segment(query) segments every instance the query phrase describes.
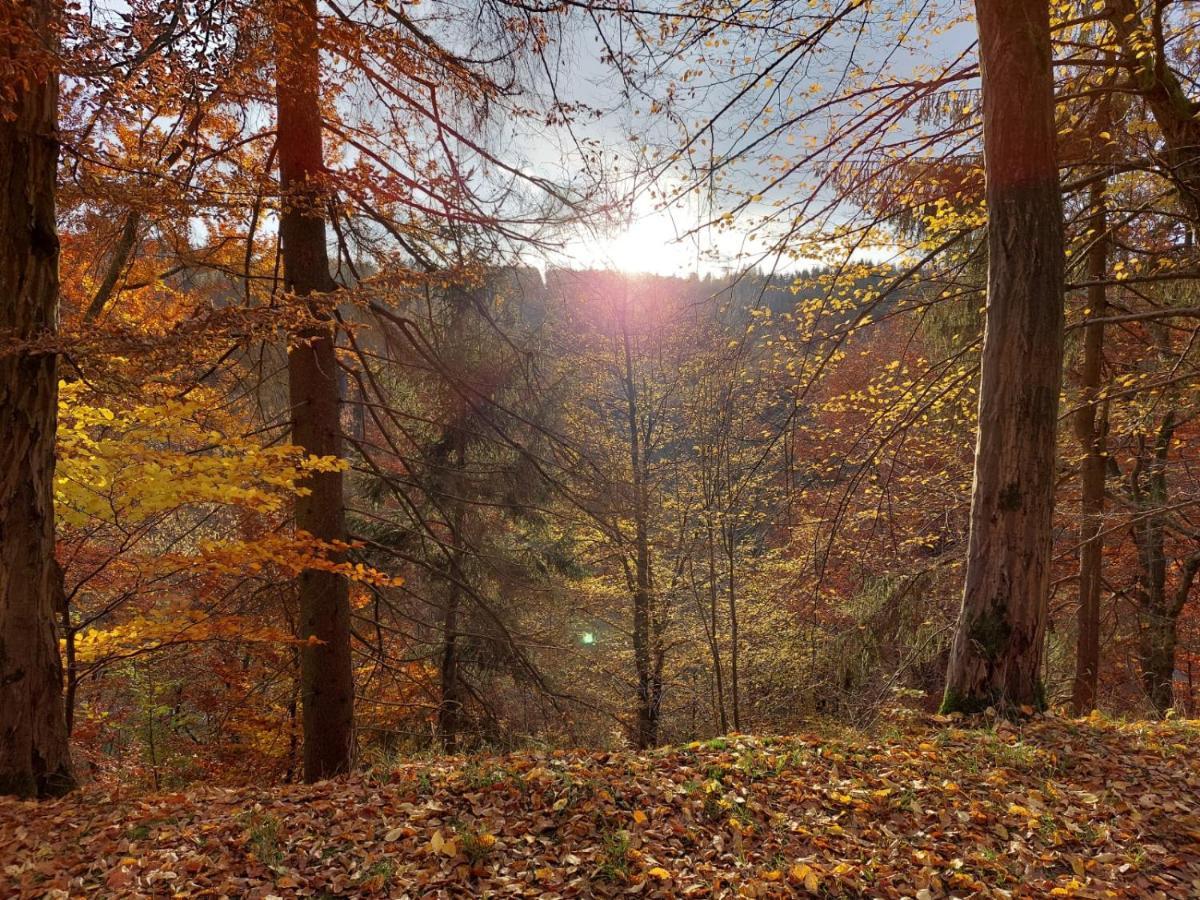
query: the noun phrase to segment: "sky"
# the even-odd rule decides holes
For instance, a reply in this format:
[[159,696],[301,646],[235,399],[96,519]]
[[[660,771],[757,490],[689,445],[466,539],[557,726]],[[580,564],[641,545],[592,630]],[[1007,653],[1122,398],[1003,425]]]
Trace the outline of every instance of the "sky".
[[[552,237],[558,249],[526,253],[526,261],[543,268],[554,266],[611,269],[667,275],[719,275],[757,265],[772,267],[773,260],[745,223],[754,213],[767,211],[766,203],[752,204],[749,213],[722,230],[701,227],[723,210],[692,193],[666,206],[657,198],[674,186],[668,181],[657,182],[658,196],[652,196],[644,176],[648,146],[672,146],[679,141],[678,132],[659,117],[647,115],[649,100],[644,96],[628,96],[612,67],[602,62],[594,25],[586,19],[575,19],[548,53],[547,63],[560,98],[576,100],[603,112],[596,120],[580,116],[569,128],[550,128],[535,119],[502,123],[496,135],[506,158],[524,170],[566,185],[578,180],[582,171],[596,168],[595,160],[585,162],[584,153],[598,153],[609,181],[605,192],[613,207],[611,216],[561,230]],[[847,37],[828,37],[821,52],[806,57],[803,68],[781,81],[801,104],[820,104],[825,94],[801,90],[814,82],[834,83],[851,54],[839,41],[852,41],[857,52],[896,56],[885,35],[850,30]],[[732,79],[682,106],[693,121],[711,115],[737,88]],[[797,35],[824,14],[806,12],[813,4],[793,0],[768,7],[798,18],[789,27]],[[936,40],[936,54],[954,53],[973,37],[973,27]],[[761,122],[740,123],[735,111],[724,145],[754,137]],[[678,80],[683,68],[694,64],[692,58],[667,61],[663,74]],[[740,182],[749,191],[760,174],[748,167],[732,179],[735,190]],[[924,0],[922,8],[939,8],[951,14],[960,0]],[[715,50],[709,65],[727,64],[734,49]],[[105,0],[103,5],[120,12],[126,0]],[[807,260],[791,260],[791,269],[810,264]],[[530,83],[537,83],[543,73],[530,71]],[[767,48],[762,57],[769,59],[778,48]],[[762,65],[757,59],[746,71]],[[906,64],[900,51],[900,68]]]
[[[544,254],[535,264],[611,269],[667,275],[722,274],[756,264],[770,269],[775,261],[745,223],[769,208],[766,202],[756,203],[731,226],[719,231],[700,227],[722,211],[692,195],[666,208],[632,178],[648,145],[668,145],[679,137],[646,115],[647,98],[625,96],[613,71],[599,60],[599,47],[586,24],[563,37],[564,47],[556,74],[561,93],[607,111],[598,121],[575,124],[572,135],[536,130],[515,136],[514,147],[525,156],[525,165],[539,173],[558,172],[567,180],[581,160],[571,138],[582,135],[595,141],[622,175],[632,197],[608,226],[578,228],[564,239],[561,252]],[[912,24],[912,46],[893,44],[896,25],[875,31],[853,28],[827,38],[824,47],[781,81],[799,104],[820,105],[828,96],[826,89],[844,77],[848,59],[867,68],[884,60],[894,73],[905,73],[920,62],[947,58],[967,48],[974,39],[974,28],[969,19],[945,34],[934,35],[932,23],[954,17],[963,7],[957,0],[920,3],[928,19]],[[687,110],[696,119],[703,118],[722,106],[738,86],[731,80],[698,97]],[[755,139],[761,122],[742,122],[737,111],[725,117],[730,128],[723,145]],[[725,187],[737,189],[739,178],[749,194],[764,174],[748,163]],[[804,3],[780,3],[774,8],[802,18],[789,28],[804,30]],[[744,51],[732,48],[715,52],[709,63],[730,61],[726,54]],[[802,258],[778,267],[794,269],[815,264]],[[803,145],[806,133],[795,134],[793,152]],[[672,77],[694,62],[680,59]],[[823,87],[810,94],[808,85]],[[763,65],[757,59],[748,71]],[[780,97],[779,105],[792,100]]]
[[650,144],[667,145],[678,135],[646,114],[648,98],[628,96],[613,69],[600,60],[600,47],[586,22],[562,35],[560,53],[550,61],[561,95],[604,112],[598,120],[575,121],[569,130],[515,126],[512,149],[523,157],[522,167],[569,182],[584,168],[579,146],[603,155],[610,183],[611,215],[560,234],[561,250],[536,254],[531,261],[539,267],[594,268],[663,275],[719,275],[744,268],[761,257],[764,248],[739,229],[716,230],[700,227],[714,215],[699,196],[686,196],[669,205],[650,194],[652,186],[660,193],[679,184],[669,179],[650,185],[645,178],[647,148]]

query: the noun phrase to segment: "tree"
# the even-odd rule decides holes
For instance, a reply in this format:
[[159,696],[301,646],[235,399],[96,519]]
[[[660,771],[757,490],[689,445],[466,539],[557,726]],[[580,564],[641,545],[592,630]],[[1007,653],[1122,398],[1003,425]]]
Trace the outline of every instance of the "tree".
[[58,371],[54,340],[58,311],[58,244],[55,204],[58,81],[51,47],[44,45],[53,28],[53,3],[48,0],[24,0],[0,12],[0,72],[6,94],[0,94],[0,333],[7,344],[0,351],[0,794],[43,796],[65,793],[74,786],[62,698],[62,671],[54,618],[63,596],[62,574],[55,558],[54,519],[54,482]]
[[1168,578],[1171,567],[1166,540],[1170,527],[1169,506],[1168,459],[1172,442],[1180,423],[1175,409],[1167,409],[1150,447],[1144,435],[1139,437],[1138,455],[1128,477],[1128,491],[1137,506],[1138,514],[1130,527],[1140,566],[1137,586],[1134,592],[1142,618],[1138,647],[1143,686],[1156,714],[1164,716],[1174,703],[1174,683],[1179,619],[1200,571],[1200,551],[1181,559],[1181,571],[1173,590]]
[[[276,74],[278,153],[282,202],[280,231],[286,289],[307,303],[312,322],[298,334],[287,355],[292,441],[310,455],[341,457],[340,391],[334,332],[323,300],[337,289],[330,272],[326,238],[326,191],[319,90],[320,80],[316,0],[282,0],[275,25],[277,45]],[[301,639],[301,690],[304,736],[304,778],[312,782],[349,771],[354,755],[353,711],[354,693],[350,639],[349,584],[340,573],[308,568],[299,578],[299,635]],[[336,542],[344,539],[343,477],[340,470],[314,474],[309,481],[310,492],[296,501],[296,528],[322,541]]]
[[618,311],[622,361],[621,382],[625,405],[631,478],[634,562],[632,583],[634,659],[637,678],[636,722],[634,732],[635,745],[641,749],[653,748],[658,743],[662,688],[660,636],[655,621],[655,603],[648,521],[646,471],[648,454],[643,446],[642,421],[638,408],[638,384],[641,379],[635,369],[628,320],[629,303],[627,289]]
[[1063,218],[1056,154],[1055,108],[1048,3],[1043,0],[978,0],[976,5],[981,54],[988,237],[987,315],[982,358],[979,416],[966,579],[961,613],[949,663],[943,710],[971,712],[993,705],[1005,709],[1042,705],[1040,676],[1049,584],[1057,415],[1062,373],[1064,321]]
[[[1081,489],[1079,543],[1079,598],[1075,677],[1073,685],[1072,704],[1076,715],[1086,715],[1095,708],[1100,664],[1100,614],[1102,585],[1103,521],[1104,496],[1107,471],[1107,414],[1097,401],[1102,376],[1105,324],[1094,320],[1085,327],[1083,354],[1079,373],[1082,401],[1073,418],[1074,433],[1084,453],[1080,472]],[[1107,220],[1103,181],[1097,181],[1091,191],[1091,245],[1088,251],[1088,275],[1093,284],[1088,288],[1089,314],[1097,318],[1104,317],[1107,304],[1107,290],[1104,280],[1107,273]]]

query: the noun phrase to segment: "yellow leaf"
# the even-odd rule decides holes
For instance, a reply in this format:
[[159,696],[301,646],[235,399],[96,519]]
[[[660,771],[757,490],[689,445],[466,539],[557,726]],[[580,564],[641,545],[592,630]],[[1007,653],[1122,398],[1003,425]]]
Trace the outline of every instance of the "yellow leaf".
[[648,870],[647,874],[659,880],[666,880],[671,878],[671,873],[662,867],[654,867]]
[[647,815],[642,810],[635,810],[633,814],[634,822],[640,825],[646,823],[648,819]]
[[789,876],[792,881],[802,884],[806,891],[816,893],[819,889],[819,879],[816,873],[809,865],[802,863],[795,863],[789,871]]

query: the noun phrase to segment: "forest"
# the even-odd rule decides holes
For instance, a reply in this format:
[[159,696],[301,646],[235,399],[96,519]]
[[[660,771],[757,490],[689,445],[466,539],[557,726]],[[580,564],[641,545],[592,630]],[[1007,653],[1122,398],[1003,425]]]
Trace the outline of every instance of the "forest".
[[0,0],[0,894],[7,896],[865,896],[1200,896],[1200,6],[1179,0]]

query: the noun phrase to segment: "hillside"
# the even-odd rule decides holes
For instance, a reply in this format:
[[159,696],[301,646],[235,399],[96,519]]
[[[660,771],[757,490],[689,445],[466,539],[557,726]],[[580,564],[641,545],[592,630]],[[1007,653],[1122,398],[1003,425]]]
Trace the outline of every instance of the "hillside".
[[174,794],[105,794],[94,787],[69,799],[39,804],[0,800],[0,896],[577,896],[629,894],[648,896],[978,896],[1186,896],[1200,894],[1200,722],[1126,725],[1106,721],[1040,718],[1025,724],[971,730],[937,720],[888,724],[878,736],[733,737],[646,753],[534,752],[410,762],[315,786],[205,787]]

